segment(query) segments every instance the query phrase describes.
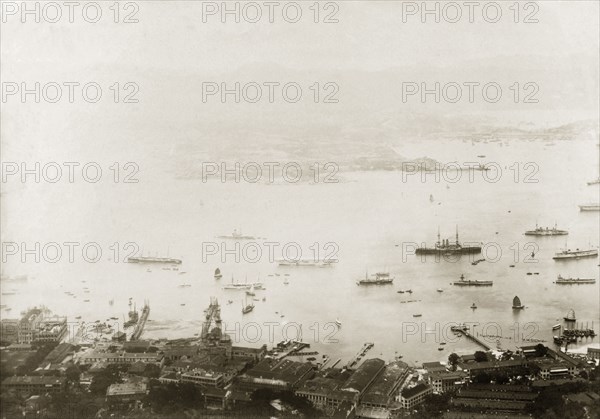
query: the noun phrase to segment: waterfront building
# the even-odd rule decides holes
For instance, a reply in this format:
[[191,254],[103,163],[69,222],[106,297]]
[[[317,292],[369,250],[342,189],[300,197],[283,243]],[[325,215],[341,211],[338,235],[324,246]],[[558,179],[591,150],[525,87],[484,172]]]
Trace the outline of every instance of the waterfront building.
[[396,361],[386,365],[382,372],[381,372],[368,388],[366,392],[361,396],[360,407],[367,408],[376,408],[387,409],[391,407],[397,396],[402,386],[409,375],[410,370],[406,363],[400,361]]
[[266,388],[274,390],[295,390],[306,380],[310,378],[315,374],[313,368],[310,364],[286,360],[263,359],[255,366],[237,378],[237,388],[244,391],[251,391],[262,388]]
[[67,333],[67,321],[66,317],[60,318],[56,317],[58,318],[45,320],[41,321],[38,327],[37,334],[34,339],[36,341],[43,342],[58,343],[64,338]]
[[79,362],[82,364],[91,364],[99,362],[110,364],[144,362],[154,364],[162,367],[164,359],[163,354],[153,353],[128,353],[124,351],[114,352],[100,352],[93,350],[83,354],[79,358]]
[[385,362],[378,358],[366,360],[357,368],[347,381],[339,390],[343,391],[355,393],[360,397],[375,380],[380,373],[385,369]]
[[165,348],[164,353],[165,358],[172,361],[180,360],[184,357],[188,359],[198,354],[198,349],[199,349],[198,345],[170,345]]
[[420,404],[424,401],[427,396],[433,393],[433,387],[425,383],[422,382],[410,388],[404,388],[400,393],[398,400],[401,404],[402,408],[408,410],[412,409]]
[[434,393],[440,394],[450,390],[452,390],[461,386],[464,384],[468,377],[467,373],[463,371],[449,372],[451,371],[437,371],[429,374],[428,377],[429,384],[432,386]]
[[245,359],[252,360],[253,362],[257,362],[263,359],[267,353],[267,345],[263,345],[259,348],[244,347],[236,346],[232,346],[231,350],[231,354],[232,358]]

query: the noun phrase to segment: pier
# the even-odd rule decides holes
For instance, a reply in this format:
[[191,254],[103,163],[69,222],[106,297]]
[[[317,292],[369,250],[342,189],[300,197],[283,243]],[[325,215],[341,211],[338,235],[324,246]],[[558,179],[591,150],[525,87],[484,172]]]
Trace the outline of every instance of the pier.
[[351,369],[357,365],[358,363],[374,345],[374,343],[366,342],[363,346],[359,352],[346,364],[346,369]]
[[[284,352],[279,352],[276,356],[276,360],[281,360],[285,358],[290,356],[303,355],[307,355],[307,352],[299,352],[303,350],[303,349],[310,348],[310,344],[302,342],[296,341],[290,341],[290,342],[278,344],[276,350]],[[318,352],[314,353],[318,355]]]
[[318,355],[319,353],[318,351],[314,351],[302,352],[298,351],[293,353],[288,354],[288,356],[307,356]]
[[451,331],[462,333],[464,336],[473,341],[487,350],[491,350],[492,348],[484,342],[475,336],[470,333],[469,332],[467,327],[465,326],[455,326],[451,327]]

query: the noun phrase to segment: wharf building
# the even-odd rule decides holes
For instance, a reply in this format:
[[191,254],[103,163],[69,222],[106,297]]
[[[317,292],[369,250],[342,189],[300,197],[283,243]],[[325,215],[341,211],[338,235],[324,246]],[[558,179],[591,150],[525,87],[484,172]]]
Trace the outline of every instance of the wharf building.
[[2,319],[0,322],[0,340],[6,343],[29,344],[40,342],[57,343],[61,341],[67,334],[67,322],[66,317],[56,317],[45,319],[43,310],[38,308],[33,308],[24,312],[20,319]]
[[397,400],[400,390],[406,381],[410,373],[408,365],[400,361],[387,364],[381,359],[375,358],[366,360],[354,371],[341,371],[329,370],[307,381],[296,391],[297,395],[305,398],[312,402],[314,406],[321,410],[330,411],[340,410],[345,406],[349,406],[355,416],[365,418],[375,418],[388,417],[395,411],[401,407]]

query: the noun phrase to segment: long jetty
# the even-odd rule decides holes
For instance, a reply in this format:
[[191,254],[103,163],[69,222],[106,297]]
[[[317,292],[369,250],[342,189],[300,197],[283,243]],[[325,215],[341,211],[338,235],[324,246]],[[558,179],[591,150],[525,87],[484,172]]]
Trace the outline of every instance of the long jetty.
[[374,343],[366,342],[363,346],[359,352],[346,364],[346,368],[348,369],[352,369],[366,354],[374,345]]
[[456,327],[452,327],[451,330],[457,332],[462,333],[464,336],[473,341],[487,350],[491,350],[493,348],[487,344],[480,339],[470,333],[469,332],[467,328],[463,326],[458,326]]

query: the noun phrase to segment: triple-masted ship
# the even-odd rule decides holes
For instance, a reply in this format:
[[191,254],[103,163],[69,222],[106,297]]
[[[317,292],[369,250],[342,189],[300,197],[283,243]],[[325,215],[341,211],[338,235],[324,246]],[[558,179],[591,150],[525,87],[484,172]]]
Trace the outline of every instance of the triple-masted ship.
[[543,227],[539,227],[536,222],[536,228],[533,230],[529,230],[524,233],[525,235],[536,236],[549,236],[564,235],[568,235],[568,231],[558,229],[556,223],[553,228]]
[[489,280],[466,280],[464,274],[462,274],[459,281],[455,281],[452,285],[461,286],[491,286],[493,285],[493,281]]
[[378,272],[370,276],[365,272],[365,278],[357,281],[357,285],[384,285],[393,283],[394,277],[390,276],[389,272]]
[[468,246],[463,246],[459,240],[458,228],[456,229],[455,243],[451,243],[449,239],[441,240],[439,230],[438,231],[438,239],[433,248],[427,247],[420,247],[416,249],[416,255],[422,254],[451,255],[474,254],[480,254],[482,248],[480,245]]

